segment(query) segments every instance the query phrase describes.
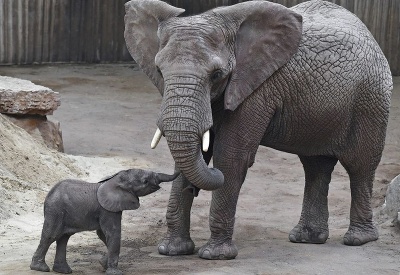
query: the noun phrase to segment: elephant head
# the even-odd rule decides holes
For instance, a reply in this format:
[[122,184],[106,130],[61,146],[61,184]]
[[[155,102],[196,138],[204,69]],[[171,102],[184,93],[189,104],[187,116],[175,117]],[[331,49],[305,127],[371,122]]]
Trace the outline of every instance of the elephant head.
[[224,178],[221,172],[214,168],[208,168],[202,156],[201,146],[205,152],[208,148],[209,130],[213,126],[212,103],[222,101],[225,109],[233,111],[272,74],[287,62],[298,49],[302,30],[302,17],[290,10],[280,5],[264,1],[250,1],[227,7],[217,8],[202,14],[188,17],[178,17],[184,10],[171,6],[164,2],[155,0],[133,0],[126,3],[125,34],[128,50],[141,68],[158,88],[163,97],[160,114],[157,124],[158,128],[151,147],[155,147],[160,138],[164,135],[177,166],[185,177],[194,185],[204,190],[213,190],[222,186]]
[[99,182],[101,184],[98,189],[97,194],[98,201],[102,207],[111,212],[117,212],[125,210],[133,210],[139,208],[140,205],[138,197],[144,196],[152,193],[160,189],[159,183],[164,182],[172,181],[180,174],[178,173],[171,175],[160,173],[156,173],[139,169],[130,169],[128,170],[121,171]]

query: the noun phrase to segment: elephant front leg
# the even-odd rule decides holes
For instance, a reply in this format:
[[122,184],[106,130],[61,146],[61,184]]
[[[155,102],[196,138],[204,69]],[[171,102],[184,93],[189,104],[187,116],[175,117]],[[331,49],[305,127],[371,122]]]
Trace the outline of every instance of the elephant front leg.
[[108,215],[104,215],[100,217],[100,230],[97,230],[97,234],[100,239],[104,242],[105,241],[107,248],[107,259],[102,258],[100,262],[103,268],[106,268],[106,275],[122,275],[122,271],[118,270],[118,264],[120,251],[121,241],[121,224],[122,212],[118,212]]
[[213,192],[209,219],[211,236],[207,244],[200,248],[198,253],[200,258],[209,259],[215,259],[226,260],[233,259],[238,255],[238,250],[232,239],[234,228],[236,208],[240,190],[246,176],[248,168],[252,162],[249,157],[250,154],[245,153],[242,157],[233,159],[229,157],[215,158],[214,163],[222,172],[224,174],[225,182],[223,187],[214,191]]
[[303,165],[305,173],[305,186],[302,211],[299,223],[292,229],[289,235],[289,239],[291,242],[302,243],[325,243],[329,235],[328,222],[329,213],[328,212],[328,202],[327,197],[329,188],[329,184],[331,180],[331,174],[338,159],[322,156],[308,157],[300,156],[300,159]]
[[[108,265],[108,254],[107,254],[103,256],[102,257],[99,261],[99,262],[105,271],[106,270]],[[105,245],[107,248],[107,241],[105,235],[101,229],[97,229],[96,232],[99,238]]]
[[160,254],[173,256],[174,255],[184,255],[193,254],[195,246],[190,236],[189,230],[190,228],[190,213],[194,196],[191,192],[183,190],[189,186],[189,182],[181,174],[173,183],[169,200],[166,217],[168,228],[166,236],[158,245],[158,250]]

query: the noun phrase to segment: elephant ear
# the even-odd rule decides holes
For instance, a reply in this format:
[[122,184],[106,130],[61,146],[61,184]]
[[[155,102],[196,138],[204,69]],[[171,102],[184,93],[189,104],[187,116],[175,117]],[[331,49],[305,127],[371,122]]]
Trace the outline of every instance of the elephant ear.
[[134,210],[140,207],[139,199],[136,195],[123,189],[121,184],[119,184],[120,180],[114,175],[112,178],[101,183],[97,191],[97,197],[98,201],[103,208],[109,211],[114,212],[119,212],[125,210]]
[[133,58],[146,75],[150,78],[154,85],[157,87],[161,94],[163,93],[163,80],[155,65],[155,57],[159,49],[159,42],[157,34],[159,24],[169,18],[177,16],[186,10],[174,7],[164,2],[156,0],[133,0],[125,3],[125,30],[124,35],[127,47],[129,52]]
[[237,24],[237,28],[235,47],[236,65],[232,72],[231,79],[226,88],[224,101],[225,109],[234,110],[240,104],[269,77],[277,70],[289,61],[290,58],[297,52],[302,33],[302,16],[281,5],[265,1],[249,1],[235,5],[214,9],[214,13],[222,15]]

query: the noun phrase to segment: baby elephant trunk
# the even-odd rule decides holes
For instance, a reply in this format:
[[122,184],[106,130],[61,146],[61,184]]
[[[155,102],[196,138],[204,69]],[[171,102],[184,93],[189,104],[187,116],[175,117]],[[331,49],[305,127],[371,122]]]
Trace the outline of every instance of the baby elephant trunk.
[[157,173],[156,175],[156,179],[158,185],[159,184],[162,182],[169,182],[175,180],[180,174],[179,170],[178,172],[176,172],[172,175],[165,174],[161,173]]

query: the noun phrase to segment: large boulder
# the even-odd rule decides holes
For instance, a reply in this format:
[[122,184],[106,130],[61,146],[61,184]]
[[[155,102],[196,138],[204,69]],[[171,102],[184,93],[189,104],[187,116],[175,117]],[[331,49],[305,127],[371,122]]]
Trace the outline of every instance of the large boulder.
[[60,106],[60,98],[59,94],[44,86],[36,85],[30,81],[21,79],[4,76],[0,76],[0,113],[7,114],[28,114],[49,115]]
[[62,135],[59,122],[48,119],[46,115],[52,114],[60,105],[60,98],[59,93],[55,92],[50,89],[40,85],[36,85],[30,81],[21,79],[4,76],[0,76],[0,113],[5,115],[15,124],[25,130],[37,140],[42,142],[50,148],[63,152],[63,144]]

